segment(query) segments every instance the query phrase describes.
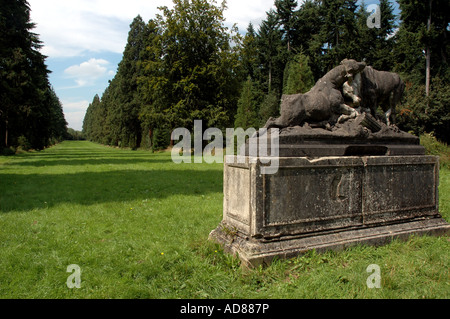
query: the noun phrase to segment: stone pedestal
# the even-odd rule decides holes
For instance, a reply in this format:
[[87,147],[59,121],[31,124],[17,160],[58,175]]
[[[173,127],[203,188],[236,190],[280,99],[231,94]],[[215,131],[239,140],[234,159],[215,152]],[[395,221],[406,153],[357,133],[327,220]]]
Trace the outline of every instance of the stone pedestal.
[[409,156],[345,156],[310,159],[303,157],[279,157],[279,171],[272,175],[264,175],[260,171],[267,159],[231,156],[227,156],[224,171],[224,196],[223,221],[210,235],[210,239],[221,243],[228,252],[239,255],[244,264],[251,266],[270,263],[274,257],[289,258],[313,249],[320,251],[342,249],[358,243],[376,245],[385,244],[393,238],[406,238],[412,234],[447,234],[450,227],[440,216],[438,206],[439,163],[437,157],[413,155]]

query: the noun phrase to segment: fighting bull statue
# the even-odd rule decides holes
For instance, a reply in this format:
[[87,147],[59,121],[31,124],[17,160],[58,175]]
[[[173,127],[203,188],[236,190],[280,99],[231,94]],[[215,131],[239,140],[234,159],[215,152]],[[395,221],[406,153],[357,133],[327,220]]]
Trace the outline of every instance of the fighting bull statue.
[[[307,122],[316,126],[324,126],[354,118],[361,112],[369,112],[376,117],[376,111],[379,105],[385,113],[387,125],[395,123],[395,106],[400,101],[405,87],[403,82],[397,74],[376,70],[362,62],[349,59],[344,59],[341,64],[330,71],[318,81],[310,91],[304,94],[283,95],[281,102],[281,115],[277,118],[270,118],[264,128],[282,128],[300,126]],[[346,97],[350,99],[349,103],[345,101]]]
[[394,73],[382,71],[378,71],[369,66],[360,73],[349,79],[343,86],[343,92],[344,96],[349,97],[353,102],[349,104],[353,107],[359,107],[363,110],[370,110],[370,113],[375,117],[378,106],[385,112],[386,122],[388,125],[395,124],[395,107],[400,101],[404,92],[405,85],[398,75]]
[[304,94],[283,95],[281,103],[281,115],[277,118],[270,118],[266,123],[265,128],[283,128],[302,125],[306,122],[311,123],[326,123],[334,120],[343,121],[357,116],[356,110],[352,107],[346,104],[342,92],[342,88],[345,83],[363,70],[367,64],[358,61],[344,59],[341,64],[330,71],[323,77],[319,79],[313,88],[308,92]]

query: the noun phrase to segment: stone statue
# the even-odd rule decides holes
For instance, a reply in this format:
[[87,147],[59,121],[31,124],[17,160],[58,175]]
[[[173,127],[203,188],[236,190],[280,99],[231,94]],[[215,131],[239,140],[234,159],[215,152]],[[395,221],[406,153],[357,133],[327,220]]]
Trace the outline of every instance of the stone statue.
[[[394,109],[404,91],[404,85],[397,74],[377,71],[362,62],[345,59],[316,83],[310,91],[304,94],[284,95],[281,102],[281,117],[268,119],[265,127],[275,130],[262,130],[242,144],[240,156],[227,155],[224,167],[224,192],[223,221],[210,234],[210,239],[223,245],[225,251],[238,255],[245,266],[258,266],[268,264],[276,258],[290,258],[311,250],[324,251],[332,249],[341,250],[355,244],[385,244],[393,238],[405,239],[412,234],[450,234],[450,225],[439,215],[438,184],[439,158],[426,155],[418,137],[400,130],[394,123]],[[380,106],[386,113],[386,120],[377,118],[376,110]],[[266,171],[270,160],[270,169]]]
[[349,78],[363,71],[366,65],[364,62],[358,62],[354,60],[344,59],[341,64],[330,71],[316,83],[314,87],[308,92],[304,94],[283,95],[281,105],[281,116],[275,119],[271,117],[267,122],[264,128],[283,128],[303,125],[305,122],[323,124],[333,122],[342,122],[350,118],[355,118],[358,114],[356,110],[345,103],[342,88]]
[[367,109],[371,111],[372,116],[376,117],[376,111],[379,106],[385,113],[387,125],[395,124],[395,107],[400,101],[404,92],[405,86],[404,82],[400,79],[399,75],[394,73],[382,71],[378,71],[369,66],[368,66],[360,73],[355,75],[354,80],[344,84],[344,95],[351,96],[354,102],[354,95],[360,98],[360,103],[357,104],[363,109]]
[[350,106],[354,108],[359,112],[361,112],[362,111],[360,106],[361,102],[361,79],[362,81],[361,73],[357,73],[356,75],[348,77],[348,81],[344,83],[343,88],[343,92],[344,98],[350,99],[350,101],[345,100],[347,101],[345,102]]
[[388,126],[395,123],[395,107],[399,103],[404,91],[405,85],[398,75],[394,73],[376,70],[362,62],[349,59],[344,59],[341,64],[333,69],[320,79],[310,91],[304,94],[284,95],[281,102],[281,116],[277,118],[270,118],[264,128],[284,128],[296,126],[301,126],[306,123],[318,127],[325,127],[353,119],[361,113],[369,113],[376,119],[376,111],[379,106],[385,113],[385,121]]
[[[335,67],[319,80],[311,90],[305,94],[283,95],[280,107],[281,115],[277,118],[270,118],[266,123],[264,129],[279,128],[279,156],[306,156],[311,157],[357,155],[397,155],[420,154],[424,152],[418,137],[402,131],[395,125],[395,105],[400,102],[405,86],[398,75],[390,72],[378,71],[362,62],[358,62],[351,59],[344,59],[339,66]],[[260,136],[258,131],[246,146],[257,142],[258,138],[269,138],[270,134],[263,131]],[[379,107],[385,112],[385,117],[378,118],[376,112]]]

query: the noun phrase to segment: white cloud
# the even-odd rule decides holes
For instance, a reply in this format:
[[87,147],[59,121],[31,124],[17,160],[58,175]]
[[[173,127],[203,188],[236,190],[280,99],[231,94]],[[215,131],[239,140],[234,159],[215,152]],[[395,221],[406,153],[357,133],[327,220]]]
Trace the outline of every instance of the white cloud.
[[125,46],[130,22],[139,14],[147,21],[160,11],[156,7],[164,5],[171,6],[171,0],[159,0],[155,1],[141,0],[129,0],[125,1],[109,0],[29,0],[32,21],[37,24],[36,32],[44,43],[43,54],[53,58],[60,57],[70,57],[82,55],[85,51],[98,52],[106,52],[122,53]]
[[225,18],[230,25],[236,23],[240,31],[245,33],[249,23],[252,22],[255,28],[260,24],[262,20],[266,18],[266,14],[271,8],[275,8],[274,4],[274,0],[227,0],[227,9],[224,13]]
[[70,128],[81,131],[84,118],[87,109],[90,103],[86,100],[79,101],[75,102],[62,101],[65,118],[68,123]]
[[[31,18],[37,25],[36,31],[44,43],[43,54],[53,58],[79,56],[88,51],[97,53],[105,51],[122,54],[126,44],[129,26],[135,16],[140,14],[145,22],[154,17],[161,11],[157,8],[161,6],[174,7],[171,0],[80,0],[29,0],[31,8]],[[267,11],[274,7],[274,0],[227,0],[227,9],[224,13],[228,27],[236,22],[241,32],[245,32],[250,20],[256,27],[265,17]],[[221,0],[216,1],[219,5]]]
[[73,78],[79,87],[93,85],[97,79],[107,75],[112,75],[114,71],[108,69],[106,66],[109,65],[109,62],[103,59],[97,59],[93,58],[88,61],[84,62],[79,65],[74,65],[67,68],[64,72],[68,77]]
[[[78,65],[71,65],[73,62],[60,69],[60,74],[53,74],[55,81],[64,81],[68,78],[73,80],[76,86],[70,88],[82,88],[83,93],[79,90],[64,91],[67,101],[83,100],[78,102],[63,102],[65,115],[70,127],[81,131],[84,114],[89,104],[88,100],[92,99],[92,90],[85,90],[103,80],[107,86],[106,78],[111,77],[115,74],[114,67],[103,59],[88,59],[94,56],[98,57],[108,55],[104,53],[122,54],[125,47],[130,25],[134,17],[140,14],[145,22],[153,18],[161,11],[157,8],[161,6],[173,7],[172,0],[38,0],[28,0],[31,8],[31,19],[37,26],[34,32],[38,34],[44,46],[41,52],[50,57],[53,64],[56,60],[58,66],[74,57],[85,57],[86,61]],[[226,20],[226,25],[230,27],[236,22],[241,32],[245,32],[249,22],[254,23],[255,29],[266,16],[266,12],[274,7],[274,0],[227,0],[227,9],[224,13]],[[54,87],[61,87],[62,83],[54,82]],[[99,88],[97,93],[101,93],[104,88]],[[77,93],[77,97],[69,95]],[[217,0],[217,5],[223,1]],[[63,90],[68,88],[59,88]]]

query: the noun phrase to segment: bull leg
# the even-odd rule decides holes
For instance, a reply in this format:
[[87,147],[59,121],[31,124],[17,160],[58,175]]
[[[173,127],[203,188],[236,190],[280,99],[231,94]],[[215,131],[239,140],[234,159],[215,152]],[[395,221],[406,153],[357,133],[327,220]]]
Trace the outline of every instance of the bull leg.
[[281,116],[277,118],[275,118],[271,117],[266,123],[264,127],[265,129],[276,128],[284,128],[288,126],[286,123],[282,123],[284,122],[282,116]]
[[397,96],[397,94],[395,91],[391,93],[390,100],[390,106],[388,122],[389,124],[394,125],[396,124],[396,118],[395,120],[396,113],[396,106],[397,102],[401,99]]
[[385,114],[387,125],[390,126],[391,124],[391,118],[392,112],[392,108],[390,108]]
[[386,121],[388,126],[395,124],[395,115],[394,117],[396,103],[395,92],[391,92],[389,99],[389,108],[385,113]]
[[357,117],[358,113],[356,110],[349,106],[345,104],[340,104],[339,110],[342,115],[339,117],[338,122],[338,123],[342,123],[350,119],[352,119]]

